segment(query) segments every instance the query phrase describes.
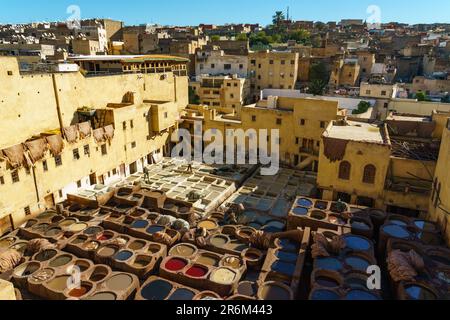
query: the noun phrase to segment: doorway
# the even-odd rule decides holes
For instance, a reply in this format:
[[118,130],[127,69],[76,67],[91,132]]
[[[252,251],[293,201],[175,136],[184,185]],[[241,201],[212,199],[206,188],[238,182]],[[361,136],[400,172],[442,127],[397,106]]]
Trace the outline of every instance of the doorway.
[[97,178],[95,173],[91,174],[89,176],[90,185],[93,185],[97,184]]
[[53,208],[55,205],[54,195],[52,194],[45,196],[44,199],[45,205],[47,209]]

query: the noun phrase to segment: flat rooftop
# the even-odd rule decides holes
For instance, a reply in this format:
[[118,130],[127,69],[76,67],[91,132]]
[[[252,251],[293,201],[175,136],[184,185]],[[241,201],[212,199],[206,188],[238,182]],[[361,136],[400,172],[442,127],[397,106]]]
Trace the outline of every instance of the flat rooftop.
[[381,143],[379,144],[385,143],[381,130],[378,126],[371,124],[351,121],[347,121],[345,125],[339,125],[338,122],[334,122],[332,126],[324,133],[324,136],[327,137],[344,140],[364,142]]
[[188,59],[174,56],[166,55],[82,55],[78,56],[72,56],[68,58],[68,60],[75,61],[111,61],[132,62],[157,61],[167,61],[184,62],[188,62]]

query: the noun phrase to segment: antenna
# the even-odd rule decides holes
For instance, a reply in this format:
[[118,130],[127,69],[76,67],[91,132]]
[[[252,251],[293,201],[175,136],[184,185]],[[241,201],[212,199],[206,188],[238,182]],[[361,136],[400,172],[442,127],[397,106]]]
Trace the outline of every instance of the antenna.
[[290,9],[288,5],[287,10],[287,20],[290,20],[289,15],[289,11]]

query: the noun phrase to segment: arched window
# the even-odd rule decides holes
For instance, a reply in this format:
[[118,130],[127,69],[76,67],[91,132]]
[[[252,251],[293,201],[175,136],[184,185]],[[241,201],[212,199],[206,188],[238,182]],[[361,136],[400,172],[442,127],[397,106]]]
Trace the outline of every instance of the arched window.
[[369,164],[370,165],[365,166],[364,170],[363,181],[364,183],[373,184],[375,183],[376,169],[377,168],[373,165]]
[[349,162],[345,161],[342,161],[339,168],[339,179],[346,180],[350,180],[351,165]]

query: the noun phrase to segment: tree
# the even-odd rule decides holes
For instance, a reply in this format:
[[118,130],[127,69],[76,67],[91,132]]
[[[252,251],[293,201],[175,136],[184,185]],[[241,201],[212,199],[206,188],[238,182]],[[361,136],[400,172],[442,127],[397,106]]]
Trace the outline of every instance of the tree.
[[312,65],[310,69],[310,81],[312,82],[318,80],[327,83],[329,82],[329,76],[330,76],[326,66],[324,62],[320,62]]
[[220,40],[220,36],[218,35],[212,35],[211,37],[211,41],[219,41]]
[[242,33],[236,36],[236,38],[237,41],[244,41],[248,40],[248,38],[247,34],[243,33]]
[[371,104],[369,102],[365,101],[361,101],[358,105],[358,109],[356,109],[352,111],[352,114],[356,115],[358,114],[362,114],[366,113],[369,109],[370,107],[371,109]]
[[189,96],[189,104],[199,105],[200,103],[200,97],[198,96],[193,88],[189,86],[188,92]]
[[281,26],[280,25],[283,20],[285,20],[285,16],[283,12],[281,11],[276,11],[274,16],[272,17],[273,19],[273,24],[277,26]]
[[312,81],[309,86],[308,93],[315,95],[323,95],[325,92],[325,88],[326,90],[327,83],[322,80],[318,79],[316,79]]

